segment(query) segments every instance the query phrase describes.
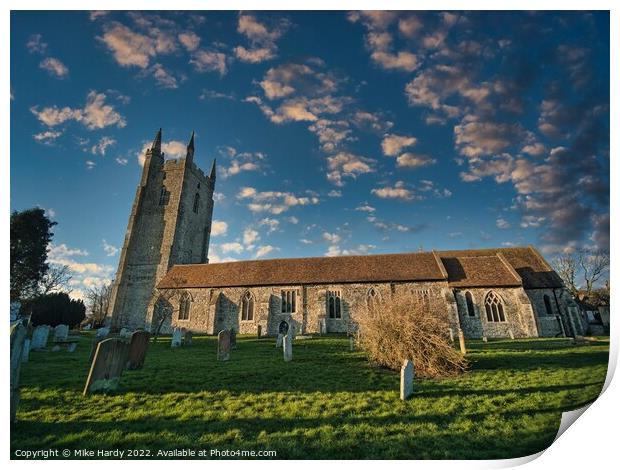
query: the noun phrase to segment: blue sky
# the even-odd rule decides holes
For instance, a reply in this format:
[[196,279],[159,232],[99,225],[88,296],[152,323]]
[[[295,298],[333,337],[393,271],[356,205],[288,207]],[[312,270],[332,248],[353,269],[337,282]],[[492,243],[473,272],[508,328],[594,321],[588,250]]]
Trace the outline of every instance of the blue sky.
[[608,13],[408,12],[13,12],[11,16],[11,210],[42,206],[57,223],[50,260],[71,266],[75,295],[114,276],[141,167],[141,155],[159,127],[163,128],[164,150],[170,158],[182,156],[192,130],[196,131],[196,163],[207,171],[215,157],[219,164],[210,261],[242,259],[398,252],[534,244],[548,257],[581,246],[609,247],[609,18]]

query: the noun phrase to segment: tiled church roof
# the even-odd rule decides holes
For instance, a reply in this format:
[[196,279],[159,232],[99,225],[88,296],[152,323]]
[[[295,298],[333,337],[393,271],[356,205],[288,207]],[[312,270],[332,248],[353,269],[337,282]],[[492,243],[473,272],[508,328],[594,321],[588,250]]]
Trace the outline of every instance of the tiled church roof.
[[561,280],[533,247],[471,250],[376,255],[262,260],[206,264],[174,265],[158,285],[159,288],[234,287],[253,286],[346,283],[361,282],[438,281],[448,281],[452,287],[496,287],[523,286],[527,288],[562,287]]

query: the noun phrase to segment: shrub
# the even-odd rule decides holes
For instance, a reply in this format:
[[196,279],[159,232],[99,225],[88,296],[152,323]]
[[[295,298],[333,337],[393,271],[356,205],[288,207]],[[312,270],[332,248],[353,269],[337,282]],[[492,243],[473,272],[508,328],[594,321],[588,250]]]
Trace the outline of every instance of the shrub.
[[67,324],[70,328],[80,324],[85,317],[85,306],[81,300],[73,300],[65,293],[54,293],[38,297],[32,301],[31,306],[32,310],[31,321],[34,326],[43,325],[56,326],[60,324]]
[[357,340],[359,347],[366,352],[370,361],[375,364],[397,370],[402,366],[403,360],[409,359],[414,362],[416,376],[431,378],[443,377],[456,375],[467,369],[467,362],[450,341],[448,315],[443,312],[432,312],[412,294],[396,294],[388,300],[369,306],[367,310],[359,313],[357,320],[358,327]]

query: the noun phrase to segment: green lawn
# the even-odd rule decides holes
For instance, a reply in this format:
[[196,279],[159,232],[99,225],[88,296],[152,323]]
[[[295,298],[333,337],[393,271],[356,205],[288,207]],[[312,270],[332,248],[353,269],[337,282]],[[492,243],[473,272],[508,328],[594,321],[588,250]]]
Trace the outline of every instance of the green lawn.
[[113,395],[81,396],[88,369],[91,336],[82,336],[76,352],[33,352],[21,372],[21,400],[16,423],[11,428],[12,456],[17,449],[150,449],[154,457],[158,449],[276,450],[278,459],[309,458],[481,459],[517,457],[534,453],[547,447],[556,435],[562,411],[577,408],[596,399],[604,383],[608,358],[608,339],[577,347],[562,339],[542,339],[519,341],[468,342],[471,371],[456,379],[416,381],[414,398],[405,402],[399,400],[399,373],[370,367],[361,352],[350,352],[347,337],[329,337],[295,340],[293,362],[284,363],[274,340],[240,336],[229,362],[216,362],[216,338],[195,336],[193,346],[173,350],[167,337],[151,347],[143,370],[124,372],[119,390]]

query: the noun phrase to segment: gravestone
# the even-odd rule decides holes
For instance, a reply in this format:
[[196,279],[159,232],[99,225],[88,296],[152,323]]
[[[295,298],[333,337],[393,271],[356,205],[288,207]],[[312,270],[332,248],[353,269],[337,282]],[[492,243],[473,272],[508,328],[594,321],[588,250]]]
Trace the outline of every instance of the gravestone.
[[460,329],[458,330],[458,334],[460,350],[462,354],[466,354],[466,348],[464,335],[462,329]]
[[510,329],[509,332],[510,339],[513,340],[515,339],[514,333],[512,329]]
[[96,338],[100,338],[104,339],[106,337],[110,334],[110,328],[108,327],[103,327],[98,329],[96,334]]
[[20,313],[21,307],[21,303],[18,301],[14,301],[10,303],[10,321],[14,321],[18,319]]
[[193,335],[192,331],[187,331],[184,336],[183,340],[183,344],[186,345],[192,345],[193,339]]
[[262,335],[262,326],[260,325],[258,325],[257,330],[257,338],[260,339]]
[[454,333],[452,328],[449,328],[449,332],[450,338],[451,343],[454,343]]
[[[108,338],[108,336],[100,336],[99,333],[100,330],[103,330],[103,328],[99,330],[98,329],[97,334],[93,340],[91,347],[91,350],[89,356],[89,363],[91,363],[92,364],[98,344],[104,340]],[[107,329],[107,330],[109,334],[109,329]]]
[[236,332],[234,328],[231,328],[230,331],[230,341],[231,349],[236,349]]
[[326,320],[325,318],[320,318],[319,321],[319,333],[322,335],[327,333]]
[[57,326],[54,329],[54,334],[53,341],[56,342],[66,341],[68,336],[69,328],[67,325],[62,324]]
[[66,345],[66,350],[69,352],[73,352],[76,350],[77,344],[76,342],[71,342]]
[[22,359],[21,359],[23,363],[28,362],[29,358],[30,347],[31,341],[29,338],[25,338],[23,344]]
[[19,386],[19,379],[23,352],[27,331],[21,322],[16,322],[11,326],[10,335],[10,416],[11,422],[15,422],[17,409],[20,397]]
[[413,393],[414,369],[413,362],[409,360],[404,360],[403,364],[401,368],[400,381],[400,399],[405,400],[409,398]]
[[61,348],[58,344],[56,344],[52,347],[51,351],[54,352],[58,352],[62,349]]
[[127,328],[122,328],[120,331],[119,336],[124,339],[130,339],[132,335],[132,331]]
[[349,341],[350,351],[354,351],[355,350],[354,339],[351,335],[349,338]]
[[283,337],[283,353],[284,361],[287,362],[292,361],[292,334],[288,334]]
[[482,340],[483,342],[487,343],[488,341],[488,339],[486,335],[483,335]]
[[95,354],[84,389],[83,394],[86,395],[100,391],[106,392],[116,390],[118,386],[122,372],[126,368],[128,350],[129,346],[127,342],[119,338],[109,338],[101,341],[97,346]]
[[217,359],[221,361],[228,361],[230,358],[230,349],[231,345],[230,338],[230,330],[221,330],[218,335],[218,340]]
[[276,348],[278,348],[282,346],[283,339],[284,335],[281,333],[279,333],[276,340]]
[[36,350],[40,349],[44,349],[47,345],[49,334],[50,328],[46,325],[40,325],[35,328],[34,329],[32,334],[31,349]]
[[171,343],[171,347],[174,348],[179,347],[182,345],[182,341],[183,337],[181,329],[177,328],[176,327],[173,331]]
[[150,333],[145,331],[137,331],[132,333],[128,349],[127,364],[127,369],[134,370],[142,368],[144,363],[149,344],[150,337]]

